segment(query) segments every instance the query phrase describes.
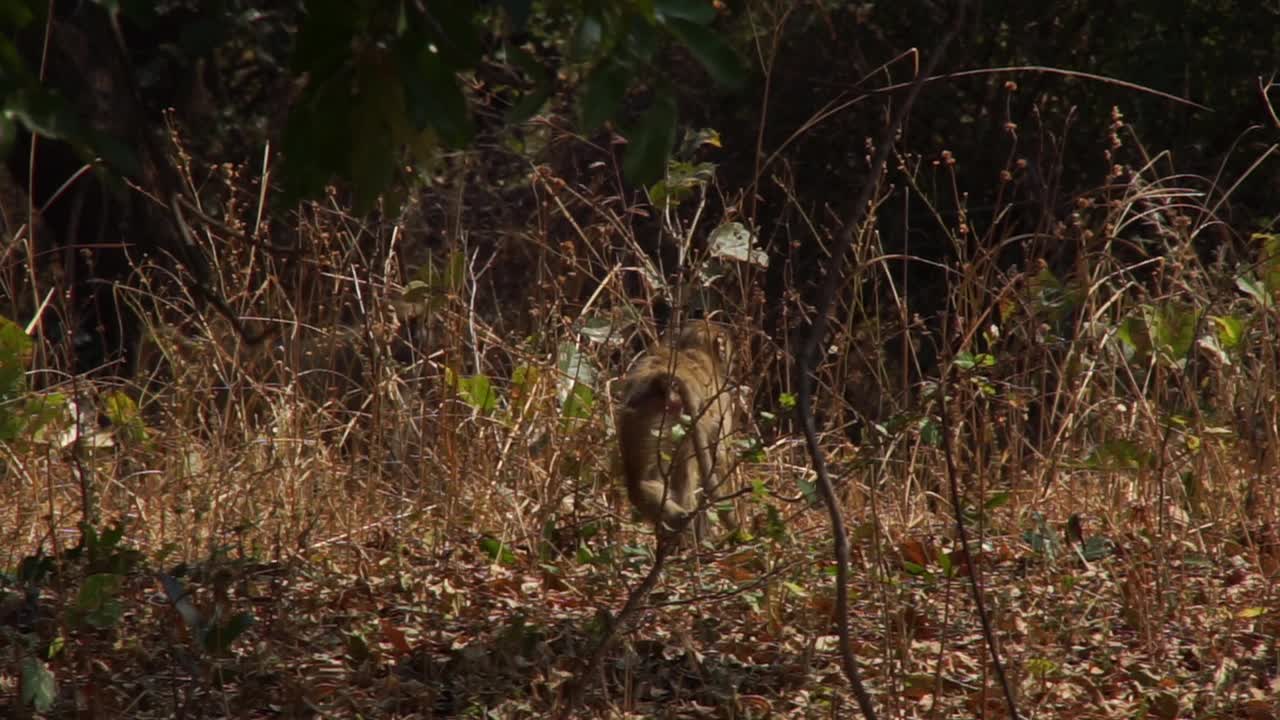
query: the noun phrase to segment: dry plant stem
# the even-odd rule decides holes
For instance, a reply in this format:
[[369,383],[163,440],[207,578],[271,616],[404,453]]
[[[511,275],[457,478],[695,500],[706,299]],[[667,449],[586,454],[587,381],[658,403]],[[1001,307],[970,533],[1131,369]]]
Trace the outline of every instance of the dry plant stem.
[[812,460],[819,489],[830,516],[834,538],[837,571],[836,584],[836,619],[843,670],[850,683],[862,714],[868,720],[874,720],[876,716],[871,697],[862,683],[852,648],[849,626],[849,549],[847,533],[833,486],[826,467],[824,454],[819,445],[812,406],[811,383],[818,359],[818,349],[824,338],[829,315],[836,294],[844,285],[844,261],[861,229],[896,137],[925,80],[931,76],[963,22],[967,3],[961,1],[956,8],[954,21],[935,48],[925,68],[911,84],[908,94],[886,128],[876,148],[866,182],[855,201],[848,221],[842,229],[831,252],[832,263],[814,308],[814,318],[800,353],[797,402],[807,448]]
[[958,473],[955,465],[951,423],[947,401],[950,370],[954,365],[948,361],[941,373],[939,387],[941,424],[951,505],[960,544],[969,565],[968,577],[980,623],[996,674],[1002,688],[1010,718],[1017,720],[1021,717],[1018,712],[1012,690],[997,647],[989,616],[985,604],[976,555],[971,550],[958,487]]
[[185,218],[179,196],[175,193],[170,196],[170,207],[175,225],[179,231],[180,239],[175,244],[179,260],[191,274],[192,278],[190,289],[194,290],[197,297],[210,304],[232,327],[246,345],[254,347],[277,332],[277,326],[268,326],[256,334],[249,333],[239,316],[230,308],[218,292],[208,285],[208,273],[205,264],[196,254],[201,252],[193,232]]
[[576,677],[568,681],[561,696],[561,704],[557,717],[570,717],[570,711],[580,705],[591,678],[596,674],[619,632],[638,611],[657,583],[667,560],[678,545],[678,539],[696,515],[691,513],[669,533],[660,534],[653,565],[647,575],[629,594],[626,602],[612,623],[605,630],[596,647]]
[[[807,378],[812,362],[807,358],[802,360],[801,369],[807,371],[801,381],[798,397],[798,405],[802,420],[806,444],[814,465],[820,491],[830,515],[835,541],[835,551],[837,567],[836,607],[835,611],[843,669],[852,687],[863,716],[868,720],[875,720],[876,716],[872,699],[861,681],[856,659],[852,651],[848,615],[849,552],[847,533],[831,481],[826,469],[824,456],[818,444]],[[821,329],[819,323],[814,324],[810,337],[818,336]]]

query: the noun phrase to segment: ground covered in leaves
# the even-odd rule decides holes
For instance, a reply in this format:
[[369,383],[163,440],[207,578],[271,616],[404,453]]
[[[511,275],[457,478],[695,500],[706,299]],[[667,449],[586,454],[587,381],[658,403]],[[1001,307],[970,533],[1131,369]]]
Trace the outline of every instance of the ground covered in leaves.
[[[560,709],[573,717],[850,717],[857,712],[839,665],[832,614],[831,562],[817,514],[809,532],[677,555],[636,623],[624,629],[602,666],[586,676],[586,699],[572,710],[564,707],[564,683],[582,672],[600,634],[651,565],[643,539],[553,558],[462,532],[431,544],[415,541],[333,545],[284,563],[265,564],[229,557],[159,575],[135,563],[103,607],[84,589],[107,568],[141,560],[120,545],[46,563],[51,579],[36,593],[5,592],[0,634],[40,638],[43,672],[15,665],[11,648],[0,671],[0,700],[14,708],[21,692],[51,692],[53,717],[546,717]],[[1226,535],[1200,528],[1175,546],[1156,546],[1141,527],[1092,536],[1078,518],[1061,525],[1042,519],[1028,531],[985,531],[979,567],[996,635],[1023,717],[1275,718],[1280,710],[1280,610],[1275,580],[1280,568],[1280,540],[1274,527],[1241,527]],[[865,524],[855,528],[854,629],[863,675],[885,717],[1003,716],[1007,714],[973,608],[966,555],[948,544],[946,530],[876,534]]]

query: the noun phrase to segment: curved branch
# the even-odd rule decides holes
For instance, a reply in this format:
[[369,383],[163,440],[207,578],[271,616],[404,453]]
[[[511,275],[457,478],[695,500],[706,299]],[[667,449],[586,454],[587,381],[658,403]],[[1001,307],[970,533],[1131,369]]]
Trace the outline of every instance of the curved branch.
[[831,254],[832,263],[815,306],[815,315],[802,347],[798,365],[798,407],[807,448],[817,477],[817,484],[830,516],[834,537],[837,572],[836,579],[836,618],[843,670],[850,683],[862,714],[868,720],[875,720],[876,716],[872,700],[861,680],[851,643],[849,624],[849,549],[847,533],[834,490],[818,440],[812,406],[811,383],[818,361],[818,350],[826,334],[828,319],[835,297],[845,283],[844,260],[862,229],[869,206],[899,131],[925,81],[932,76],[947,48],[963,24],[966,2],[958,3],[953,24],[938,42],[926,66],[911,84],[907,96],[886,127],[876,148],[867,179],[852,208],[849,219],[841,230]]

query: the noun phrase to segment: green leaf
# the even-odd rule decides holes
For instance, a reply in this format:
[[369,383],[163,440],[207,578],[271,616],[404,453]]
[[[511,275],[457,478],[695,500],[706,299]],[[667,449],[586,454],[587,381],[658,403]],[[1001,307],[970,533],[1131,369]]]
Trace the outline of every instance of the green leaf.
[[936,448],[942,446],[942,433],[941,426],[930,417],[922,418],[919,424],[919,432],[921,441],[930,447]]
[[604,24],[602,19],[596,15],[589,13],[584,15],[578,25],[574,34],[571,49],[571,58],[584,60],[592,56],[600,46],[604,35]]
[[[692,420],[690,416],[682,414],[678,421],[668,426],[670,436],[677,445],[687,436],[688,430],[691,426]],[[671,459],[664,454],[664,459],[668,460]]]
[[19,31],[31,22],[35,16],[30,7],[24,2],[0,2],[0,26],[11,32]]
[[[683,157],[690,157],[703,147],[713,147],[718,149],[723,147],[721,134],[713,128],[692,129],[686,131],[680,144],[679,155]],[[708,163],[703,163],[713,171],[715,166]]]
[[1057,670],[1057,665],[1050,660],[1043,658],[1031,658],[1026,661],[1025,666],[1027,672],[1033,676],[1043,679],[1051,673]]
[[22,663],[22,688],[21,701],[24,706],[31,706],[38,712],[48,712],[52,707],[57,695],[57,685],[55,677],[49,670],[46,664],[33,657],[25,657]]
[[32,348],[32,340],[19,325],[0,315],[0,402],[8,401],[16,398],[26,391],[26,369],[31,360]]
[[741,462],[750,463],[762,463],[768,458],[761,438],[753,437],[742,442],[738,456]]
[[141,165],[134,151],[113,137],[93,128],[85,126],[73,110],[61,97],[38,86],[22,83],[10,90],[0,103],[0,115],[11,121],[17,120],[30,130],[48,138],[65,140],[90,159],[94,156],[100,157],[116,174],[135,178],[141,173]]
[[677,111],[675,101],[668,93],[658,97],[641,119],[640,124],[627,135],[629,143],[624,155],[623,166],[624,174],[630,182],[640,185],[652,184],[664,175],[668,155],[674,143],[676,133]]
[[297,35],[291,65],[295,77],[309,72],[313,82],[326,82],[350,58],[353,36],[359,25],[361,10],[359,4],[340,0],[309,0],[306,4],[306,17]]
[[[39,88],[39,83],[29,70],[18,49],[11,38],[6,33],[0,33],[0,98],[6,98],[20,88]],[[0,102],[0,111],[5,109],[7,103]],[[7,113],[1,111],[0,117],[7,117]]]
[[117,598],[123,586],[123,576],[115,573],[97,573],[87,576],[78,593],[73,607],[76,612],[83,615],[85,622],[94,627],[105,628],[114,626],[123,615],[123,607]]
[[624,37],[624,43],[620,51],[625,50],[625,55],[638,66],[648,65],[661,48],[660,37],[656,27],[644,14],[631,14],[628,25],[628,32]]
[[688,21],[700,25],[707,25],[716,19],[716,10],[712,3],[707,0],[654,0],[653,7],[659,19],[678,19]]
[[147,429],[134,400],[128,395],[122,392],[116,391],[108,394],[105,399],[105,413],[109,421],[115,428],[117,436],[123,441],[129,443],[139,443],[147,440]]
[[779,394],[778,401],[781,408],[785,411],[790,412],[794,410],[797,404],[797,397],[792,393],[784,392]]
[[358,632],[350,632],[345,635],[345,645],[346,651],[353,663],[360,664],[369,660],[373,657],[371,649],[367,640],[364,635]]
[[796,482],[807,502],[812,506],[817,506],[822,502],[815,483],[808,480],[803,477],[797,477]]
[[136,178],[142,174],[142,166],[136,154],[131,148],[114,137],[90,128],[86,130],[82,137],[76,138],[77,143],[102,160],[115,174],[125,177]]
[[391,187],[398,164],[396,160],[397,141],[407,138],[397,138],[389,122],[391,118],[402,117],[405,111],[401,92],[395,85],[396,80],[381,68],[371,64],[360,67],[359,80],[360,93],[353,103],[351,121],[354,136],[349,140],[350,152],[349,176],[357,214],[366,214],[372,210],[379,196]]
[[770,505],[766,507],[766,518],[762,531],[762,535],[767,538],[776,542],[780,542],[786,539],[786,524],[782,515],[775,506]]
[[476,14],[473,3],[460,0],[452,0],[448,2],[426,2],[428,16],[420,27],[429,42],[435,46],[438,53],[452,72],[474,68],[483,57],[483,50],[473,19]]
[[474,134],[465,98],[458,84],[454,69],[428,47],[411,47],[412,43],[402,46],[401,77],[403,82],[407,115],[414,128],[423,129],[429,126],[435,129],[446,144],[455,148],[463,147]]
[[1166,355],[1167,359],[1176,361],[1186,358],[1190,352],[1195,339],[1195,333],[1199,318],[1199,311],[1192,306],[1180,303],[1166,303],[1148,316],[1148,324],[1152,339],[1159,350]]
[[972,370],[979,367],[992,367],[996,365],[996,360],[994,356],[986,353],[977,353],[961,352],[956,355],[955,360],[956,366],[963,370]]
[[1039,530],[1028,530],[1023,532],[1023,538],[1035,553],[1046,556],[1051,561],[1057,556],[1060,546],[1060,542],[1056,533],[1049,527],[1043,524]]
[[[1082,301],[1084,293],[1080,288],[1064,284],[1047,268],[1041,270],[1029,283],[1028,291],[1033,303],[1033,309],[1037,316],[1045,317],[1056,323],[1066,319]],[[1018,306],[1011,298],[1006,310],[1011,311]],[[1002,312],[1002,317],[1007,319],[1009,312]]]
[[285,161],[281,174],[284,187],[282,202],[288,207],[303,198],[318,195],[333,176],[339,173],[345,174],[350,166],[353,104],[350,68],[335,76],[308,88],[290,112],[281,143]]
[[521,404],[531,390],[536,386],[542,375],[542,369],[536,366],[528,365],[520,365],[513,369],[511,378],[512,398],[513,405]]
[[747,77],[746,68],[739,58],[724,40],[720,34],[706,27],[684,20],[673,18],[666,23],[675,36],[681,40],[717,84],[731,90],[737,90],[745,85]]
[[492,537],[485,537],[480,540],[480,549],[493,561],[505,565],[514,565],[516,562],[516,558],[508,545]]
[[1267,291],[1270,298],[1274,300],[1280,293],[1280,234],[1270,233],[1253,233],[1252,239],[1261,242],[1263,246],[1259,263],[1262,274],[1262,282]]
[[84,130],[79,118],[72,112],[59,96],[39,88],[22,88],[4,98],[3,109],[5,115],[17,119],[31,131],[50,139],[70,141],[82,137]]
[[1235,283],[1237,288],[1251,297],[1263,308],[1271,308],[1274,304],[1274,299],[1270,292],[1251,275],[1248,274],[1237,277]]
[[581,125],[583,130],[587,132],[594,131],[614,116],[626,93],[630,78],[625,69],[619,64],[607,60],[594,69],[587,78],[579,97]]
[[205,630],[201,643],[205,650],[213,655],[222,656],[228,654],[231,644],[250,627],[256,622],[252,613],[242,612],[231,616],[225,623],[214,622]]
[[1216,332],[1216,337],[1221,347],[1226,350],[1232,350],[1238,347],[1243,339],[1246,326],[1245,319],[1234,316],[1211,316],[1210,320],[1214,325]]
[[123,522],[108,527],[101,535],[99,540],[91,546],[91,558],[96,559],[113,552],[118,548],[120,541],[124,538],[125,525]]
[[482,374],[460,377],[455,375],[451,369],[446,368],[446,382],[455,389],[461,399],[473,408],[483,414],[488,414],[497,408],[497,396],[488,377]]
[[[1117,328],[1116,337],[1129,352],[1125,357],[1143,359],[1149,356],[1152,350],[1152,344],[1148,324],[1144,318],[1130,316],[1124,319]],[[1151,312],[1151,307],[1143,305],[1142,310],[1144,316]]]
[[416,271],[413,279],[407,285],[401,297],[408,303],[426,303],[429,309],[434,311],[442,308],[449,297],[458,294],[464,289],[466,273],[466,256],[461,250],[452,250],[441,267],[437,267],[437,261],[433,256]]
[[19,563],[14,573],[14,577],[21,582],[32,584],[40,584],[54,569],[53,558],[40,554],[24,557]]
[[[13,119],[0,111],[0,158],[8,158],[14,144],[17,134],[17,122]],[[4,94],[4,88],[0,85],[0,95]]]
[[1011,498],[1011,494],[1006,491],[1001,491],[995,493],[984,502],[984,509],[988,511],[994,510],[1007,504]]
[[594,391],[588,386],[582,383],[575,383],[572,389],[566,397],[562,406],[562,415],[566,418],[587,419],[591,417],[594,400]]
[[1132,471],[1139,470],[1150,465],[1152,461],[1151,455],[1129,440],[1115,439],[1106,442],[1092,452],[1085,462],[1086,466],[1092,469],[1111,471]]
[[694,196],[695,191],[706,186],[715,176],[715,165],[711,163],[693,163],[678,161],[668,163],[666,177],[649,188],[650,201],[656,207],[675,206]]
[[1086,559],[1092,562],[1103,559],[1113,554],[1115,549],[1114,543],[1107,538],[1098,536],[1092,536],[1084,540],[1083,547],[1083,553]]
[[765,252],[757,248],[757,236],[740,223],[730,222],[713,229],[708,238],[708,249],[712,256],[756,265],[762,268],[768,268],[769,258]]
[[616,344],[620,341],[621,335],[618,329],[610,318],[606,316],[591,316],[586,319],[578,329],[580,334],[594,343],[599,344],[612,342]]
[[557,395],[563,407],[567,408],[569,404],[569,397],[575,392],[578,385],[589,387],[595,387],[597,374],[588,357],[579,351],[578,344],[571,342],[562,342],[557,349],[557,368],[559,372],[557,380]]

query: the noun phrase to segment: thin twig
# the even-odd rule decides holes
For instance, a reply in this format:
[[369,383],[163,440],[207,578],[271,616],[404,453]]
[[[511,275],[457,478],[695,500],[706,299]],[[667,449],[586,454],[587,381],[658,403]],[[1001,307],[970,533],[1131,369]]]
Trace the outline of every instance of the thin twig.
[[959,540],[969,568],[968,577],[978,616],[994,669],[1003,691],[1010,718],[1016,720],[1020,718],[1011,687],[995,641],[994,633],[984,599],[977,556],[971,549],[959,492],[958,474],[955,463],[951,424],[947,401],[950,371],[954,364],[950,358],[945,358],[939,384],[941,425],[951,505]]
[[678,544],[678,539],[696,514],[690,514],[681,520],[671,533],[661,533],[653,564],[645,578],[631,591],[626,602],[614,620],[604,632],[591,655],[582,666],[579,674],[565,684],[558,700],[556,717],[570,717],[574,709],[580,706],[591,678],[600,668],[606,655],[622,628],[626,626],[631,617],[639,611],[657,583],[667,560]]
[[807,447],[813,463],[819,489],[830,516],[835,544],[836,568],[836,619],[843,670],[851,685],[862,714],[868,720],[875,720],[876,716],[871,697],[862,683],[852,648],[849,625],[849,550],[847,533],[835,493],[818,440],[812,406],[811,383],[818,362],[818,349],[825,337],[828,319],[836,294],[845,286],[844,260],[860,233],[872,199],[899,131],[926,79],[932,76],[947,48],[961,27],[967,3],[959,2],[952,25],[940,40],[924,69],[911,84],[907,96],[885,129],[877,146],[867,179],[852,208],[850,218],[840,232],[831,253],[831,265],[814,308],[814,319],[804,342],[798,364],[798,408]]

